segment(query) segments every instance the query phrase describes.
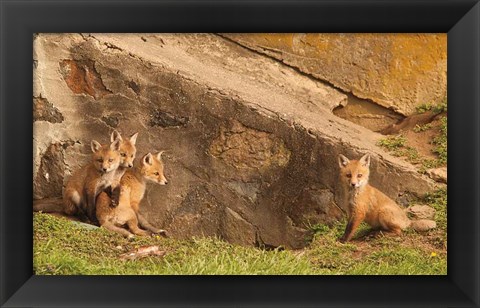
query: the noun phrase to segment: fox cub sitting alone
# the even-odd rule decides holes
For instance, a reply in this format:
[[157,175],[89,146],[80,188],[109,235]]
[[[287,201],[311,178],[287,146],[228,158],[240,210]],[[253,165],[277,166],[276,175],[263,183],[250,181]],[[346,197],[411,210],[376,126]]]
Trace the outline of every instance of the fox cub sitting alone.
[[348,221],[345,232],[340,241],[345,242],[351,239],[361,222],[364,221],[375,229],[379,229],[399,234],[408,227],[418,231],[425,231],[436,227],[435,222],[430,220],[421,220],[411,221],[407,216],[406,209],[403,209],[387,196],[377,189],[368,184],[369,177],[370,155],[366,154],[359,160],[349,160],[346,156],[339,154],[338,161],[340,168],[340,179],[342,186],[345,199],[348,203],[347,207]]
[[[150,153],[146,154],[141,160],[140,164],[132,169],[127,170],[121,179],[119,203],[117,207],[112,207],[110,197],[104,192],[100,193],[97,199],[97,204],[96,215],[102,227],[119,233],[129,238],[133,237],[133,234],[146,236],[151,233],[139,228],[138,223],[142,227],[153,233],[166,234],[164,230],[153,227],[139,212],[139,205],[145,193],[147,181],[164,185],[168,183],[164,175],[164,166],[161,157],[162,151],[155,156]],[[121,227],[127,225],[131,232]]]

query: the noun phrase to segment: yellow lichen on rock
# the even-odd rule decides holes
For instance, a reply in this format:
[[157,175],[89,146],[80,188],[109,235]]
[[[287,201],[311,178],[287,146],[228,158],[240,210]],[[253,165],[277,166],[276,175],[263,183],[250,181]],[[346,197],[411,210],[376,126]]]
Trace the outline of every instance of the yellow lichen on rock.
[[274,57],[315,77],[326,81],[347,92],[351,92],[357,97],[371,100],[382,106],[392,109],[404,115],[411,115],[415,110],[415,106],[426,103],[433,104],[440,104],[446,96],[447,72],[447,34],[381,34],[377,33],[357,34],[310,34],[225,34],[231,39],[243,45]]

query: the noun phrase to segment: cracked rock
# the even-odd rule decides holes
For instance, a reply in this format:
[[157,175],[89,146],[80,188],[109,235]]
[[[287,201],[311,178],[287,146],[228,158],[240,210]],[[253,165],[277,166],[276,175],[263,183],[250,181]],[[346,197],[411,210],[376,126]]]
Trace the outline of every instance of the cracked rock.
[[152,113],[151,118],[149,124],[151,126],[158,126],[166,128],[167,127],[181,127],[186,126],[189,120],[189,118],[187,117],[177,116],[171,113],[161,110],[156,110]]
[[87,94],[97,99],[99,99],[106,95],[111,93],[105,86],[102,81],[100,74],[96,70],[94,61],[90,60],[82,60],[80,61],[67,59],[60,62],[61,72],[69,88],[76,94]]
[[46,121],[52,123],[60,123],[64,121],[64,118],[61,112],[49,102],[46,98],[38,97],[33,97],[33,121]]

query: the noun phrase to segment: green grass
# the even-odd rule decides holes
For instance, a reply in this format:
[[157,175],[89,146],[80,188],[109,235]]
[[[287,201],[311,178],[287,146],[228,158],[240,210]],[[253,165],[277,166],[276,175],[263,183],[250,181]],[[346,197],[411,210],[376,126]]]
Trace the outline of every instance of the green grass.
[[404,136],[400,134],[400,135],[389,136],[385,138],[378,141],[377,144],[378,145],[385,148],[390,151],[396,151],[405,146],[407,141],[405,137]]
[[439,104],[422,104],[416,107],[417,114],[418,113],[424,113],[428,111],[432,110],[435,114],[443,112],[447,112],[447,100],[446,98]]
[[421,202],[432,207],[436,210],[436,215],[434,220],[437,222],[438,227],[446,233],[447,227],[447,213],[446,209],[447,205],[447,191],[446,186],[426,195]]
[[381,139],[376,144],[386,149],[391,152],[393,156],[400,157],[404,157],[413,164],[419,164],[423,163],[423,158],[420,157],[418,151],[414,148],[407,145],[406,146],[407,140],[402,134],[398,135],[388,136],[387,138]]
[[[229,244],[217,238],[195,238],[188,240],[179,240],[154,237],[139,237],[129,240],[102,228],[88,229],[65,219],[41,213],[34,213],[34,270],[37,275],[95,275],[99,274],[116,275],[168,275],[183,274],[228,275],[232,274],[249,275],[348,275],[395,274],[446,275],[446,204],[446,197],[441,192],[430,196],[423,202],[435,203],[439,219],[439,229],[425,234],[420,234],[410,231],[401,236],[378,235],[370,237],[368,225],[362,224],[353,241],[343,244],[338,241],[345,228],[345,222],[339,222],[330,227],[323,225],[311,226],[314,233],[312,242],[307,248],[295,251],[289,250],[266,250]],[[147,245],[158,245],[166,254],[162,257],[153,256],[132,261],[119,259],[121,254]]]
[[[232,245],[215,238],[196,238],[189,240],[176,240],[157,237],[138,237],[132,240],[128,240],[117,234],[101,228],[87,229],[62,218],[58,218],[47,214],[38,213],[34,215],[34,269],[36,274],[43,275],[74,275],[78,274],[87,275],[93,274],[122,275],[138,274],[142,275],[183,274],[309,274],[315,273],[307,259],[297,257],[292,251],[284,250],[274,250],[268,251],[247,247]],[[158,245],[160,249],[167,252],[164,257],[153,256],[132,261],[119,259],[121,254],[147,245]]]
[[[425,158],[420,156],[417,149],[407,145],[407,140],[402,134],[389,136],[378,141],[377,145],[382,147],[389,151],[394,156],[399,157],[403,157],[412,164],[420,165],[419,170],[420,173],[425,173],[427,169],[440,167],[447,165],[447,117],[440,117],[441,125],[439,135],[432,140],[434,147],[433,152],[439,157],[436,159]],[[413,128],[418,132],[431,128],[431,125],[426,125],[421,127],[417,125],[420,128]]]
[[325,226],[315,226],[316,234],[306,254],[314,265],[322,274],[346,275],[446,275],[447,271],[446,234],[446,202],[445,191],[439,191],[420,202],[430,205],[435,202],[435,208],[440,219],[437,223],[438,228],[425,234],[421,234],[408,229],[402,236],[394,236],[381,232],[372,234],[368,225],[362,223],[352,241],[342,245],[337,240],[344,232],[345,222],[337,224],[330,228]]
[[440,159],[430,159],[424,158],[421,160],[421,164],[418,171],[419,171],[419,173],[425,174],[427,170],[432,168],[436,168],[446,165],[442,163]]
[[431,123],[426,123],[428,124],[421,125],[417,124],[413,129],[413,131],[417,133],[425,131],[431,129],[432,127]]
[[[403,157],[412,164],[419,164],[419,173],[425,173],[427,169],[440,167],[447,165],[447,117],[442,115],[440,119],[441,122],[440,129],[437,136],[431,141],[434,146],[432,152],[439,157],[436,159],[432,159],[421,157],[416,149],[407,145],[407,140],[402,134],[387,137],[382,139],[377,142],[378,146],[382,147],[391,152],[393,156],[399,157]],[[416,107],[417,113],[423,113],[431,110],[436,114],[444,112],[447,112],[447,101],[446,99],[441,103],[436,105],[430,104],[423,104]],[[432,123],[428,123],[423,125],[416,125],[413,129],[414,132],[419,133],[433,128]]]
[[442,117],[441,120],[440,135],[435,138],[434,137],[433,143],[435,147],[433,151],[435,153],[439,156],[439,159],[441,164],[446,164],[447,162],[447,117]]

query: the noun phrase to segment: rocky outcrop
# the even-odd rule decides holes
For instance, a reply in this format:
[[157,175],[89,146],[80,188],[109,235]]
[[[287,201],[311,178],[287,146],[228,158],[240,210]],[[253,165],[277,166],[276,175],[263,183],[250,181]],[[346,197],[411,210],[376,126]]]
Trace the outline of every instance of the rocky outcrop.
[[434,219],[435,215],[435,209],[429,206],[425,205],[414,205],[408,208],[408,213],[416,219]]
[[446,96],[447,73],[447,34],[353,34],[311,34],[221,34],[242,45],[282,61],[287,64],[297,68],[303,72],[327,82],[347,92],[351,92],[357,97],[370,100],[382,106],[386,107],[406,116],[413,114],[416,106],[423,104],[439,104],[443,102]]
[[147,219],[176,238],[189,238],[193,236],[218,236],[234,243],[271,247],[282,246],[296,248],[305,246],[311,224],[332,222],[342,217],[344,210],[336,198],[337,156],[340,152],[350,157],[357,157],[366,152],[372,153],[372,169],[371,182],[393,198],[424,194],[434,187],[433,181],[417,172],[412,166],[384,152],[375,145],[381,136],[366,129],[334,116],[330,110],[346,102],[345,95],[276,61],[249,51],[219,36],[207,34],[119,34],[115,35],[39,34],[34,41],[34,56],[37,66],[34,72],[34,96],[46,99],[63,117],[63,121],[34,121],[34,196],[39,199],[58,195],[71,173],[90,159],[89,143],[93,139],[105,143],[114,127],[126,136],[138,131],[137,157],[151,151],[166,150],[164,157],[169,186],[149,186],[141,208]]
[[447,184],[447,167],[442,167],[438,168],[435,168],[429,169],[426,171],[427,175],[435,181],[438,182],[442,183]]

